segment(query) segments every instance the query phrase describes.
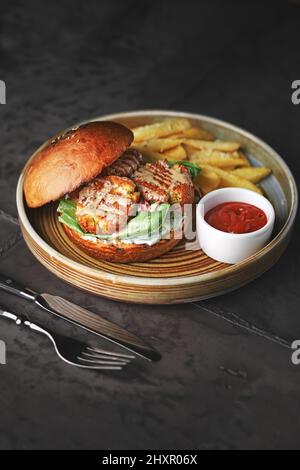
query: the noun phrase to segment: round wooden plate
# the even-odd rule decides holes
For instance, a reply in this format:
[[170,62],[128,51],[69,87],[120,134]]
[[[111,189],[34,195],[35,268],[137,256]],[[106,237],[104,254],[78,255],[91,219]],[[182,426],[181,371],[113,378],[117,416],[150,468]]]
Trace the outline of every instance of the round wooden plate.
[[257,166],[262,165],[272,168],[274,174],[261,185],[275,208],[277,220],[273,239],[263,250],[241,263],[231,266],[219,263],[209,258],[192,242],[188,244],[182,243],[176,248],[161,258],[146,263],[124,264],[116,264],[95,260],[83,252],[69,240],[57,219],[56,208],[58,204],[50,204],[40,209],[29,210],[24,202],[23,193],[23,179],[27,164],[20,177],[17,190],[17,204],[22,232],[27,245],[37,259],[49,270],[63,280],[81,289],[110,299],[135,303],[162,304],[188,302],[213,297],[237,288],[258,277],[272,266],[284,252],[289,241],[297,210],[298,198],[295,181],[289,169],[281,158],[273,149],[256,137],[232,125],[207,117],[188,113],[161,111],[140,111],[104,116],[95,120],[113,120],[131,127],[154,122],[169,117],[187,117],[194,125],[203,127],[221,139],[239,141],[253,164]]

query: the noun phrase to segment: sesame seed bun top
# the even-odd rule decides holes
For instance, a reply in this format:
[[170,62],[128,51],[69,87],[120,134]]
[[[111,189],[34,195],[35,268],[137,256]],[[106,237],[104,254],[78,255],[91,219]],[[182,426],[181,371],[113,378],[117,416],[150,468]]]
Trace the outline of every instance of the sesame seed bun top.
[[35,155],[26,172],[24,182],[24,192],[27,205],[31,208],[40,207],[52,201],[58,200],[68,193],[72,192],[83,184],[92,180],[121,156],[130,145],[133,139],[133,133],[123,125],[112,122],[99,121],[88,123],[55,138],[39,152]]

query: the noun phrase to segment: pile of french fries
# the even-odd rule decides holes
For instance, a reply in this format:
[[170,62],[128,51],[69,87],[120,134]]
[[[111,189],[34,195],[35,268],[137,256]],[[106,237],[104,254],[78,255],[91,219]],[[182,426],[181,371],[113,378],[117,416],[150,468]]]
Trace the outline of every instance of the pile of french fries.
[[262,194],[262,190],[257,184],[271,174],[271,169],[264,167],[252,167],[241,149],[241,143],[218,140],[209,132],[201,128],[193,127],[190,121],[184,118],[174,118],[133,129],[134,135],[133,147],[139,150],[148,161],[154,162],[158,160],[183,161],[187,160],[194,163],[203,170],[194,181],[195,186],[203,195],[217,189],[227,187],[238,187],[248,189]]

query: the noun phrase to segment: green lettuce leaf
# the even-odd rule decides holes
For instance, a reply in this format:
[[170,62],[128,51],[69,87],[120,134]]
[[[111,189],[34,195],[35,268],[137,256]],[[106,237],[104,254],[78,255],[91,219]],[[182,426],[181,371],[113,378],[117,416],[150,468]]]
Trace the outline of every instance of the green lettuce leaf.
[[84,232],[80,225],[78,223],[76,217],[76,203],[73,201],[66,199],[62,199],[64,200],[61,200],[59,205],[57,211],[60,214],[59,219],[60,222],[66,225],[74,231],[82,235],[84,234]]
[[59,214],[59,220],[61,223],[66,225],[74,231],[85,237],[92,239],[112,240],[116,238],[129,240],[141,238],[144,239],[150,238],[156,235],[161,235],[162,230],[170,209],[170,204],[162,204],[153,212],[149,211],[141,212],[127,224],[126,228],[117,234],[109,235],[98,235],[85,232],[77,222],[76,213],[76,202],[66,199],[61,200],[57,210]]
[[184,216],[180,213],[170,210],[167,214],[166,218],[161,226],[157,231],[152,233],[151,236],[141,236],[137,238],[125,239],[121,239],[126,243],[144,244],[153,245],[157,243],[163,239],[169,239],[170,235],[173,230],[176,231],[183,227]]
[[123,231],[118,234],[118,237],[122,239],[128,239],[142,237],[149,237],[149,238],[158,232],[160,232],[162,228],[167,216],[170,209],[170,204],[162,204],[153,212],[149,211],[141,212],[134,218],[129,222],[127,226]]
[[59,204],[58,209],[57,207],[57,212],[62,213],[67,213],[72,216],[74,215],[75,217],[76,209],[76,203],[73,201],[69,199],[62,199]]

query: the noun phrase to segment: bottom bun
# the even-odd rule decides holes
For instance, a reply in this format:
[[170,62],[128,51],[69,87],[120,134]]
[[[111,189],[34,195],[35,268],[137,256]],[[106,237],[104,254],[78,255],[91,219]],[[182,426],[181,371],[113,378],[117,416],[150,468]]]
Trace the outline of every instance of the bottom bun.
[[129,263],[149,261],[165,254],[171,250],[180,243],[181,239],[175,238],[174,232],[171,232],[171,239],[163,240],[152,246],[147,245],[127,244],[120,242],[115,245],[106,244],[99,240],[95,243],[88,240],[84,240],[80,235],[72,230],[67,225],[62,225],[65,231],[70,240],[86,253],[95,258],[111,262],[122,263]]

